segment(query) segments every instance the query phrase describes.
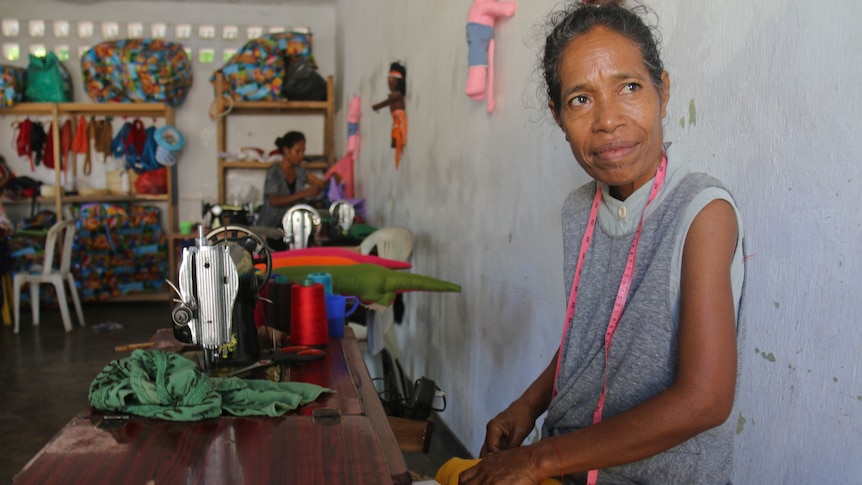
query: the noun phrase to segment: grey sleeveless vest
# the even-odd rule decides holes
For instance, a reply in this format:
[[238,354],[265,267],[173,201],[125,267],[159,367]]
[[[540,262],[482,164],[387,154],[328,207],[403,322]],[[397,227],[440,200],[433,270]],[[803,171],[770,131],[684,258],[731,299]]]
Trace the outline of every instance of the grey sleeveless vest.
[[[626,306],[612,341],[608,369],[607,393],[603,413],[605,419],[637,405],[670,386],[674,379],[677,359],[677,333],[669,303],[669,283],[675,236],[686,208],[695,196],[708,187],[722,187],[719,181],[704,174],[691,173],[644,219],[632,284]],[[598,224],[585,258],[575,315],[563,348],[563,358],[557,383],[558,394],[551,402],[543,429],[543,436],[555,436],[590,425],[601,392],[604,367],[604,338],[634,233],[612,238]],[[642,461],[600,470],[598,484],[725,484],[729,482],[732,462],[733,423],[730,417],[724,424],[706,431],[671,449]],[[595,188],[591,182],[570,194],[563,208],[564,274],[568,297]],[[585,483],[586,473],[566,478],[566,484]]]

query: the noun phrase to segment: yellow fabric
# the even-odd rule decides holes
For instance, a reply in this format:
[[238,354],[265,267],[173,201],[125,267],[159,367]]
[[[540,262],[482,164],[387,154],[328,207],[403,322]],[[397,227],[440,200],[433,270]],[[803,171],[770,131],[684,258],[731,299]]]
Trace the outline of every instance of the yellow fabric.
[[[458,480],[461,473],[479,463],[480,459],[471,459],[451,458],[440,467],[436,475],[435,480],[442,485],[458,485]],[[545,478],[540,485],[561,485],[560,481],[550,478]]]

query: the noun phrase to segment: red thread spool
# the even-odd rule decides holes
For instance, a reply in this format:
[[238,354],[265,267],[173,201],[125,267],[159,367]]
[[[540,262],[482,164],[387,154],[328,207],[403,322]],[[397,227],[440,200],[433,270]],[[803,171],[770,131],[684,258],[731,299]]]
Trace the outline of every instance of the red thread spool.
[[291,309],[290,340],[293,345],[307,345],[312,346],[323,345],[328,342],[328,328],[323,284],[315,284],[312,280],[306,279],[300,284],[294,284],[291,288]]

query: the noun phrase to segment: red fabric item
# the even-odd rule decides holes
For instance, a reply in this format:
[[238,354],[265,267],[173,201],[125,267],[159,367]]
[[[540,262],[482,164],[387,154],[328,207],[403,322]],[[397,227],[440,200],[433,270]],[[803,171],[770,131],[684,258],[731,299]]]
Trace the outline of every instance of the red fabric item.
[[[17,124],[18,135],[16,141],[16,147],[18,156],[30,156],[31,154],[30,146],[31,126],[32,122],[28,119],[25,119]],[[32,158],[31,163],[32,165]]]
[[147,171],[139,175],[138,179],[135,182],[135,187],[138,194],[148,194],[155,195],[167,193],[167,171],[165,167],[154,170]]
[[68,154],[71,148],[72,142],[72,127],[71,120],[67,119],[62,125],[60,131],[60,157],[61,167],[64,172],[64,183],[68,175]]
[[43,162],[46,167],[52,169],[54,168],[53,131],[53,122],[49,122],[49,127],[47,131],[47,136],[44,149]]
[[28,119],[20,122],[17,127],[18,131],[18,136],[16,140],[16,148],[19,156],[27,156],[30,163],[31,172],[34,172],[34,165],[30,142],[32,122]]
[[85,159],[83,169],[83,173],[88,176],[91,172],[91,163],[90,140],[88,134],[88,126],[85,117],[81,116],[78,121],[76,131],[69,150],[73,153],[81,153],[85,154]]
[[131,145],[135,150],[135,153],[140,157],[143,153],[146,137],[145,128],[143,122],[139,119],[135,119],[132,123],[127,137],[125,141],[126,148]]
[[274,252],[270,255],[274,261],[278,259],[296,257],[323,256],[333,256],[352,259],[358,263],[375,264],[391,269],[411,269],[413,264],[409,263],[370,255],[363,255],[358,252],[347,249],[335,247],[315,247],[313,248],[297,249],[285,251]]
[[344,195],[348,198],[355,198],[354,181],[354,155],[349,153],[348,153],[331,167],[325,174],[325,178],[328,179],[333,175],[337,173],[340,178],[340,182],[344,185]]
[[77,122],[77,126],[70,150],[75,153],[87,153],[89,150],[89,144],[86,119],[82,115]]

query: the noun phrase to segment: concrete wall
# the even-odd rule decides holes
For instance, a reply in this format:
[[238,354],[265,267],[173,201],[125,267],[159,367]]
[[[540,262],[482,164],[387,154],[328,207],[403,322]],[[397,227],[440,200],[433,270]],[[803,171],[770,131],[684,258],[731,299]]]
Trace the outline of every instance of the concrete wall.
[[[169,14],[183,20],[266,25],[310,25],[315,33],[315,50],[323,74],[336,74],[339,109],[355,92],[362,97],[362,150],[357,165],[357,185],[373,224],[409,226],[417,236],[413,271],[462,284],[461,294],[408,293],[406,322],[397,328],[407,374],[433,378],[447,394],[448,408],[439,415],[472,453],[479,453],[486,421],[517,397],[547,363],[558,344],[564,312],[559,209],[567,193],[587,181],[542,103],[536,70],[542,21],[559,2],[547,0],[520,1],[515,17],[500,23],[497,30],[497,111],[492,115],[465,95],[467,1],[340,0],[335,8],[186,4],[174,8]],[[734,483],[862,483],[862,377],[859,354],[862,343],[859,290],[862,189],[860,98],[855,80],[862,74],[861,35],[855,24],[862,15],[862,3],[827,0],[823,2],[731,0],[721,3],[652,0],[664,38],[664,56],[673,84],[665,131],[674,154],[721,178],[734,193],[745,218],[749,257],[742,358],[744,371],[738,397],[738,435]],[[195,65],[196,83],[189,99],[178,114],[178,125],[192,140],[180,164],[181,215],[194,218],[201,199],[215,199],[215,127],[206,114],[212,95],[207,79],[213,67]],[[149,6],[133,2],[105,2],[84,6],[25,4],[5,0],[2,15],[124,20],[164,18]],[[387,96],[386,74],[393,59],[407,65],[409,138],[401,168],[396,172],[389,143],[390,116],[369,107]],[[231,134],[255,133],[270,128],[271,120],[241,122]],[[344,148],[344,112],[340,108],[336,128],[338,155]],[[2,138],[0,152],[9,157],[9,139]]]
[[[657,0],[648,3],[655,9],[664,39],[664,56],[673,84],[665,131],[673,154],[722,179],[734,193],[744,216],[748,242],[748,286],[744,313],[743,374],[738,401],[738,436],[734,483],[862,483],[862,375],[859,289],[862,185],[862,104],[855,81],[862,75],[861,35],[855,25],[862,16],[862,3],[832,1],[697,2]],[[520,1],[515,17],[497,24],[497,110],[493,115],[463,94],[467,71],[464,31],[469,1],[408,2],[389,0],[339,1],[338,6],[338,70],[343,102],[354,92],[361,94],[363,149],[357,164],[359,193],[365,198],[373,224],[409,226],[417,235],[413,270],[463,284],[462,294],[408,294],[406,324],[397,328],[408,374],[434,378],[449,398],[441,417],[474,454],[482,445],[485,422],[516,398],[548,362],[559,341],[565,303],[561,265],[559,208],[567,192],[587,181],[539,98],[535,67],[540,43],[536,28],[557,2],[549,0]],[[389,141],[390,116],[370,111],[370,104],[385,98],[388,63],[400,59],[408,69],[407,110],[410,132],[402,167],[395,172]]]

